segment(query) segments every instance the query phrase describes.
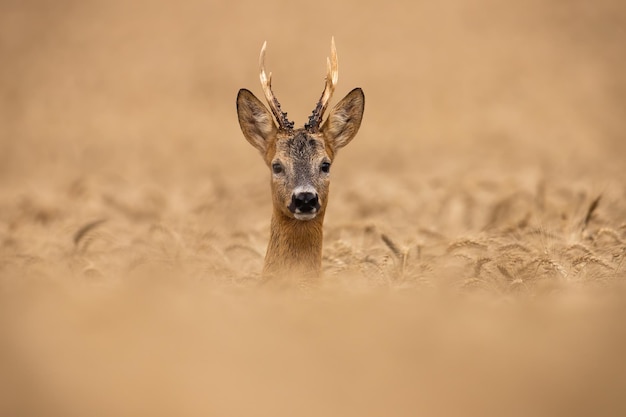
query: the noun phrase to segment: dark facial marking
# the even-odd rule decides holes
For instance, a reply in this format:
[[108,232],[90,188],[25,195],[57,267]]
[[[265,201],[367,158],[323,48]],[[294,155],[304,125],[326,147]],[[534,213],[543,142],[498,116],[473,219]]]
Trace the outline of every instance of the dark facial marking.
[[309,136],[306,132],[298,132],[295,136],[287,140],[286,145],[289,154],[294,160],[301,159],[310,160],[312,156],[316,154],[321,147],[321,144],[317,141]]

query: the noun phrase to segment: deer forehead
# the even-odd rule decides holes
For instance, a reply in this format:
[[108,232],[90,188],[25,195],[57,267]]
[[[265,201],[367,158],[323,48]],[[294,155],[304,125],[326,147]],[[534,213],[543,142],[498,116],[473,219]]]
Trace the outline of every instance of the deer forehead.
[[317,134],[312,134],[304,130],[298,130],[292,135],[277,139],[276,144],[276,156],[287,160],[283,162],[297,162],[316,161],[325,157],[329,156],[326,147],[324,140]]

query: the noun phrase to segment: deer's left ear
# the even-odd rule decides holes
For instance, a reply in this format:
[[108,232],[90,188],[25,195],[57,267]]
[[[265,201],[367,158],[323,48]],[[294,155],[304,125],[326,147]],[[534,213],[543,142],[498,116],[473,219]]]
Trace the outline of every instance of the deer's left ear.
[[355,88],[342,99],[331,111],[327,119],[321,129],[326,139],[335,151],[345,146],[354,138],[358,131],[363,117],[365,97],[361,88]]

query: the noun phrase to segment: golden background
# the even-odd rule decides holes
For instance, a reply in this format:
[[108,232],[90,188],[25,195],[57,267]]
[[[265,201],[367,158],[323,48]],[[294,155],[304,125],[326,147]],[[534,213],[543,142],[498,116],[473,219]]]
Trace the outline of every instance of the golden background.
[[[626,245],[626,54],[626,8],[621,1],[510,1],[374,2],[60,1],[1,1],[0,6],[0,415],[207,416],[621,415],[625,410],[624,336]],[[267,64],[277,97],[297,125],[303,125],[321,92],[331,36],[335,36],[339,57],[339,81],[334,103],[356,86],[365,91],[366,105],[362,129],[333,165],[333,185],[325,224],[324,277],[319,289],[303,292],[258,286],[269,228],[270,205],[268,169],[240,132],[235,111],[237,89],[250,88],[259,98],[258,55],[263,41],[268,40]]]

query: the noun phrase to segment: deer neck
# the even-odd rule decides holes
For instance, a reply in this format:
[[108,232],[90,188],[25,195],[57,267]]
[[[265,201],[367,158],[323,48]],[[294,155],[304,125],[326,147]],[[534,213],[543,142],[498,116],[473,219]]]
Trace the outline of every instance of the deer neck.
[[295,278],[314,278],[319,276],[321,270],[324,209],[315,218],[307,221],[301,221],[288,217],[278,210],[274,210],[271,222],[271,233],[265,259],[265,265],[263,271],[263,277],[269,277],[279,275],[285,276],[289,275]]

